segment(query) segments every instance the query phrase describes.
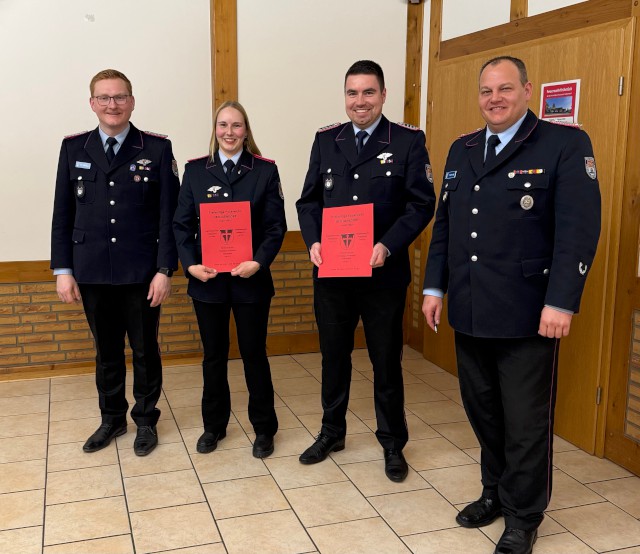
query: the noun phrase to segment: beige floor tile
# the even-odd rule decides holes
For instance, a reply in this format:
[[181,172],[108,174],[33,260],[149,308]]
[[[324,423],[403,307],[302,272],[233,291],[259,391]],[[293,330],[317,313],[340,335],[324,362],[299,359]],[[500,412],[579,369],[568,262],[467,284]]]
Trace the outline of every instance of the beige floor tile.
[[566,440],[562,438],[557,435],[554,435],[554,439],[553,448],[554,453],[563,452],[574,450],[579,450],[579,448]]
[[48,425],[48,413],[43,412],[34,414],[9,416],[0,415],[0,439],[31,435],[35,435],[47,433]]
[[472,464],[473,460],[463,452],[445,439],[439,438],[422,440],[410,441],[405,448],[403,452],[409,464],[417,471],[422,471],[434,469]]
[[554,470],[553,475],[552,498],[547,510],[551,511],[566,508],[575,507],[588,504],[603,502],[604,498],[594,492],[586,486],[580,483],[563,472],[558,470]]
[[[248,408],[249,395],[247,391],[238,391],[231,393],[231,405],[232,411],[246,411]],[[286,405],[284,401],[276,394],[274,396],[274,407],[280,407]],[[319,395],[318,397],[318,403],[319,401]]]
[[293,354],[291,357],[297,362],[305,368],[321,368],[322,357],[321,353],[317,352],[316,353],[298,354]]
[[[167,400],[161,397],[155,406],[160,410],[161,413],[158,420],[173,419],[172,411],[168,404]],[[130,408],[134,405],[130,402]]]
[[390,481],[386,476],[384,472],[384,460],[377,460],[373,461],[346,464],[339,466],[365,497],[429,488],[431,486],[420,475],[410,468],[407,478],[403,482],[399,483]]
[[444,371],[441,368],[429,361],[425,359],[403,359],[402,364],[404,370],[412,373],[415,375],[419,375],[441,373]]
[[361,372],[372,372],[373,368],[372,364],[368,357],[352,357],[352,367],[357,370]]
[[300,463],[297,455],[295,456],[276,458],[266,458],[264,461],[271,474],[282,490],[344,481],[348,480],[346,476],[330,457],[320,463],[309,465],[304,465]]
[[631,473],[608,460],[597,458],[588,454],[581,450],[574,451],[562,452],[554,455],[554,465],[582,483],[584,484],[598,481],[602,481],[626,477],[630,477]]
[[84,398],[86,399],[59,401],[51,402],[50,417],[50,422],[58,421],[100,417],[100,411],[97,398]]
[[49,446],[47,470],[49,473],[53,472],[117,464],[118,458],[116,447],[114,442],[107,447],[99,451],[92,453],[85,453],[82,449],[84,442],[68,443]]
[[[45,521],[44,545],[50,545],[120,535],[128,534],[130,530],[125,500],[123,496],[55,505],[47,507]],[[104,516],[109,513],[109,517]]]
[[451,442],[460,449],[475,448],[480,446],[471,425],[466,421],[453,423],[437,424],[433,424],[433,429]]
[[41,434],[0,439],[0,464],[22,461],[41,459],[46,458],[46,446],[47,434]]
[[[319,382],[322,382],[322,370],[321,366],[316,368],[305,368],[306,371]],[[355,370],[352,370],[352,380],[359,380],[365,378],[360,373]]]
[[361,520],[318,527],[309,529],[309,533],[321,552],[325,554],[370,554],[374,553],[395,554],[410,554],[409,550],[381,518],[377,517],[371,519]]
[[135,512],[188,504],[204,502],[205,498],[194,470],[187,470],[125,478],[124,482],[129,512]]
[[270,365],[276,367],[290,364],[297,363],[291,355],[286,354],[284,355],[278,355],[268,356],[268,360]]
[[203,424],[202,414],[200,405],[194,406],[180,408],[173,408],[172,410],[177,424],[180,429],[195,428],[202,428]]
[[136,456],[133,449],[123,449],[119,451],[119,457],[123,477],[133,477],[158,473],[184,470],[192,468],[191,460],[183,443],[172,443],[164,444],[160,443],[153,452],[146,456],[142,457]]
[[[279,430],[303,427],[303,423],[296,417],[290,409],[286,407],[281,407],[275,408],[276,414],[278,421],[278,428]],[[248,411],[237,411],[235,414],[236,418],[246,433],[251,436],[254,434],[253,426],[249,420]]]
[[[160,419],[156,426],[159,444],[165,444],[178,442],[182,442],[182,437],[174,419]],[[134,442],[136,437],[137,429],[136,425],[130,422],[128,426],[128,431],[126,434],[116,438],[116,443],[119,450],[133,448]]]
[[373,433],[365,433],[361,434],[346,436],[345,449],[338,452],[334,452],[330,454],[331,458],[338,464],[354,463],[359,462],[383,459],[383,450]]
[[[474,529],[454,528],[407,536],[403,537],[404,542],[409,546],[414,554],[492,554],[495,549],[495,544],[479,531]],[[536,547],[536,554],[538,551]]]
[[438,401],[446,401],[447,397],[443,393],[424,383],[420,382],[421,383],[406,385],[405,388],[405,404],[411,404]]
[[357,399],[351,398],[348,405],[349,410],[353,412],[356,416],[362,420],[368,420],[376,418],[374,403],[373,398],[359,398]]
[[540,537],[537,541],[534,548],[535,554],[559,554],[563,553],[570,554],[593,554],[595,551],[570,533],[561,533],[544,537]]
[[315,548],[304,529],[292,511],[284,511],[253,515],[222,520],[218,524],[229,554],[244,554],[256,552],[263,554],[294,554],[310,552]]
[[49,412],[49,394],[43,394],[41,395],[34,395],[18,397],[14,397],[0,398],[0,415],[5,416],[28,415],[38,413]]
[[439,401],[410,404],[406,406],[407,410],[414,414],[428,424],[433,425],[437,424],[461,422],[467,421],[466,413],[460,405],[450,400]]
[[376,512],[365,498],[351,482],[340,482],[288,490],[284,492],[292,507],[306,528],[317,526],[369,518],[377,516]]
[[440,373],[424,374],[421,375],[421,379],[436,390],[443,391],[455,390],[459,389],[458,378],[450,373],[444,371]]
[[[348,410],[346,415],[347,435],[366,433],[371,432],[371,429],[354,414]],[[315,436],[320,432],[322,425],[322,413],[318,413],[299,416],[299,419],[310,433]]]
[[239,358],[237,359],[230,359],[228,362],[228,375],[244,375],[244,370],[243,361]]
[[305,369],[301,365],[294,361],[287,363],[274,364],[270,361],[271,369],[271,375],[273,380],[296,378],[307,378],[314,377]]
[[136,551],[139,554],[177,549],[220,542],[220,536],[207,503],[201,503],[131,513],[131,523]]
[[[354,369],[353,371],[357,371],[363,378],[373,383],[374,379],[374,374],[370,362],[367,361],[366,364],[369,366],[358,369]],[[364,361],[361,365],[365,365]]]
[[[252,444],[247,435],[238,423],[229,423],[226,432],[226,437],[222,439],[218,442],[217,450],[226,450],[238,448],[244,448],[248,447]],[[198,439],[203,433],[202,427],[185,429],[181,433],[189,454],[197,454],[197,449],[196,447]]]
[[473,448],[463,449],[464,453],[466,454],[478,463],[481,463],[481,449],[482,448],[478,447],[477,448]]
[[610,553],[613,554],[640,554],[640,546],[636,547],[633,547],[628,549],[616,550],[617,551]]
[[0,398],[49,394],[49,379],[38,379],[36,380],[30,380],[12,381],[0,382]]
[[52,378],[51,380],[52,384],[68,383],[90,382],[95,384],[95,368],[89,368],[86,373],[72,376]]
[[403,381],[405,386],[411,384],[424,384],[424,382],[417,376],[413,374],[408,372],[404,372],[403,375]]
[[[165,361],[163,368],[163,375],[165,374],[180,373],[198,371],[202,371],[202,365],[200,361],[192,363],[189,363],[173,365],[170,361]],[[193,358],[200,358],[200,356],[196,356]]]
[[45,547],[42,554],[134,554],[131,534],[88,540]]
[[289,504],[276,483],[270,475],[205,484],[203,487],[216,520],[289,509]]
[[[314,436],[304,427],[290,429],[284,429],[279,431],[274,438],[274,452],[270,457],[272,458],[299,455],[314,442]],[[251,441],[255,437],[251,435]]]
[[166,389],[165,394],[166,398],[172,410],[192,406],[200,406],[202,398],[202,386],[197,387],[176,389]]
[[413,491],[368,498],[372,505],[398,535],[404,535],[420,533],[449,528],[457,526],[455,519],[458,511],[432,489]]
[[51,386],[51,401],[54,402],[84,399],[93,399],[97,400],[98,394],[95,382],[61,383],[55,380],[54,380]]
[[422,353],[414,349],[408,345],[404,345],[403,348],[403,360],[414,359],[423,359]]
[[197,370],[174,373],[163,375],[163,388],[165,391],[185,388],[203,388],[203,378],[202,369],[198,368]]
[[47,480],[47,492],[46,501],[47,505],[66,503],[117,496],[123,496],[122,479],[119,466],[115,465],[105,466],[49,473]]
[[213,544],[208,544],[204,545],[185,548],[181,548],[176,550],[168,550],[162,551],[162,554],[227,554],[227,551],[222,543],[217,543]]
[[456,389],[452,390],[448,390],[442,391],[442,395],[443,394],[451,400],[455,402],[461,406],[463,406],[463,402],[460,390],[459,389]]
[[550,516],[565,528],[591,547],[600,552],[636,546],[640,545],[640,522],[620,509],[607,502],[574,508],[549,512]]
[[453,467],[437,469],[420,472],[421,476],[452,504],[467,503],[471,502],[477,499],[481,496],[482,490],[480,466],[476,464]]
[[42,538],[43,528],[41,524],[40,526],[17,529],[13,529],[5,531],[0,531],[0,552],[7,554],[11,553],[22,554],[42,554]]
[[411,413],[406,413],[405,418],[407,423],[409,434],[409,440],[417,440],[433,438],[438,438],[441,436],[434,429],[419,418]]
[[49,428],[49,445],[86,441],[90,435],[94,433],[101,423],[101,417],[59,421],[51,422]]
[[0,530],[5,530],[26,527],[40,526],[43,522],[44,504],[44,489],[9,493],[3,494],[0,498]]
[[640,518],[640,478],[635,477],[626,478],[589,484],[589,488],[597,493],[636,518]]
[[225,481],[225,480],[259,476],[268,474],[268,470],[262,460],[254,458],[252,455],[251,448],[239,448],[228,450],[217,450],[209,454],[200,454],[196,453],[191,456],[193,463],[199,478],[202,483]]
[[284,399],[285,403],[296,416],[300,416],[310,414],[315,414],[322,413],[321,399],[319,394],[303,394],[296,396],[289,396]]
[[274,379],[273,384],[275,392],[282,397],[312,394],[320,395],[321,384],[314,378],[310,376],[308,377],[286,379]]
[[246,391],[248,390],[245,377],[244,375],[229,375],[228,380],[230,392],[235,392]]
[[44,489],[46,472],[46,460],[44,459],[24,461],[0,464],[0,494],[39,489]]

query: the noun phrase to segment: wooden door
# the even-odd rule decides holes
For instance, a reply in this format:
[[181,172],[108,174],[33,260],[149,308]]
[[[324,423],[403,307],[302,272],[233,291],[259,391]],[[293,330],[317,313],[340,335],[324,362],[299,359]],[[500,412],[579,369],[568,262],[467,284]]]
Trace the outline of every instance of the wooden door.
[[[617,95],[620,75],[627,75],[631,48],[632,24],[629,18],[579,31],[575,31],[521,44],[505,49],[488,51],[434,64],[435,77],[432,104],[429,109],[432,124],[429,147],[436,176],[441,177],[448,148],[457,135],[485,126],[477,106],[478,73],[483,61],[497,55],[512,55],[525,60],[535,90],[529,107],[538,115],[541,83],[581,78],[579,120],[593,141],[602,195],[602,231],[597,255],[589,276],[579,315],[574,318],[570,336],[561,342],[560,363],[556,417],[556,432],[590,453],[596,451],[597,397],[603,374],[608,370],[615,289],[616,254],[618,247],[619,219],[622,191],[626,124],[627,96]],[[424,353],[426,358],[455,373],[455,359],[452,330],[443,322],[437,336],[425,325]],[[430,229],[424,239],[430,239]]]

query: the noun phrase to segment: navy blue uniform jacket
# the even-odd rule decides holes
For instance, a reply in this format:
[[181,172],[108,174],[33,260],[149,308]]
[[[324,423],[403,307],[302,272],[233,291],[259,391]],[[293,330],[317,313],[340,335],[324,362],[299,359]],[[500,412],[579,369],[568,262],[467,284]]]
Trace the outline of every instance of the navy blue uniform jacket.
[[57,174],[52,227],[51,268],[71,268],[77,283],[118,285],[150,282],[159,267],[177,269],[177,253],[172,228],[172,220],[180,187],[170,141],[160,136],[140,131],[131,124],[129,133],[109,167],[98,129],[63,139]]
[[[204,302],[220,303],[225,302],[244,303],[265,301],[274,295],[274,287],[269,267],[280,250],[287,228],[278,170],[273,162],[244,151],[232,173],[229,182],[217,154],[212,162],[209,156],[190,161],[186,165],[174,220],[174,228],[180,260],[189,280],[188,293],[191,297]],[[230,273],[222,273],[205,283],[191,276],[187,270],[189,266],[202,263],[199,217],[201,203],[233,202],[234,201],[250,201],[253,254],[253,259],[262,267],[250,278],[232,277]]]
[[[387,257],[384,266],[373,269],[372,278],[324,278],[323,282],[344,286],[375,288],[404,287],[410,283],[411,277],[407,248],[426,226],[434,214],[435,200],[433,186],[427,177],[431,172],[424,133],[416,128],[408,128],[391,122],[383,115],[380,122],[358,156],[352,122],[341,124],[317,132],[310,156],[310,162],[301,197],[296,204],[302,235],[308,248],[316,242],[321,242],[322,211],[324,207],[347,206],[370,203],[374,204],[374,244],[380,242],[387,247],[391,255]],[[324,186],[328,178],[332,188]],[[317,269],[314,265],[314,279],[317,279]]]
[[544,304],[577,312],[588,272],[594,258],[600,230],[600,194],[590,138],[583,130],[538,120],[530,110],[515,136],[503,149],[492,164],[483,167],[485,129],[457,139],[449,150],[427,263],[424,288],[438,288],[448,293],[448,314],[451,327],[470,336],[500,338],[536,336]]

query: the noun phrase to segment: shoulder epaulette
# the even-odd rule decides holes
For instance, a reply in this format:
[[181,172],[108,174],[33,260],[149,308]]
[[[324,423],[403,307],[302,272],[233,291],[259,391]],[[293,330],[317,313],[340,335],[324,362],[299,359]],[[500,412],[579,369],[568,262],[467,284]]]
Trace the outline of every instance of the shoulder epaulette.
[[413,131],[417,131],[421,129],[420,128],[411,124],[403,122],[397,122],[397,126],[398,125],[402,127]]
[[318,133],[321,133],[337,127],[341,125],[341,123],[339,122],[337,123],[331,124],[320,128],[318,129]]
[[549,120],[543,120],[556,125],[557,125],[579,129],[580,129],[584,126],[583,125],[578,123],[571,123],[559,121]]
[[275,164],[275,160],[269,159],[258,155],[254,153],[251,154],[256,158],[270,163]]
[[90,132],[90,131],[86,130],[88,131],[84,131],[68,135],[63,138],[66,139],[72,138],[86,134]]
[[197,157],[187,160],[187,162],[191,162],[202,159],[210,157],[209,156],[209,154],[203,156]]
[[479,132],[483,130],[483,128],[477,128],[476,130],[460,134],[458,137],[458,138],[462,138]]
[[157,133],[149,131],[143,131],[145,134],[159,138],[166,139],[168,136],[169,135]]

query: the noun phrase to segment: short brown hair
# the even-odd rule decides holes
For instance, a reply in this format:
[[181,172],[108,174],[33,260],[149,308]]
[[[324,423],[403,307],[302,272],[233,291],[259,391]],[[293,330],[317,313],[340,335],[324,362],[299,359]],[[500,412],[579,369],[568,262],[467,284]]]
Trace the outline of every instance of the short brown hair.
[[514,64],[518,70],[521,84],[525,86],[528,80],[527,70],[525,64],[521,59],[510,56],[504,55],[495,57],[485,62],[482,66],[480,72],[480,77],[486,67],[490,65],[494,66],[504,61],[510,62]]
[[94,93],[95,85],[98,81],[109,79],[120,79],[124,81],[127,87],[129,95],[132,95],[132,85],[129,79],[121,72],[114,69],[106,69],[99,72],[91,79],[90,84],[90,93],[92,97]]
[[256,155],[261,156],[261,153],[255,142],[247,114],[243,106],[238,101],[224,101],[217,109],[214,116],[213,129],[210,145],[210,158],[213,160],[215,152],[219,151],[219,145],[216,133],[216,128],[218,116],[221,111],[226,108],[233,108],[240,112],[244,119],[247,134],[247,138],[243,141],[243,148],[249,152]]

